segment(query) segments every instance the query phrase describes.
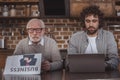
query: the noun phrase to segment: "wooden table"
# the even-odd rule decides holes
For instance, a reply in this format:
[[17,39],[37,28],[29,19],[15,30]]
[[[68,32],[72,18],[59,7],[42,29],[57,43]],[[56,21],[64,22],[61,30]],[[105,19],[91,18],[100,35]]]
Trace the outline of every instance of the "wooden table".
[[0,69],[4,68],[5,66],[5,64],[7,56],[8,56],[12,55],[14,50],[12,49],[0,49]]
[[1,80],[82,80],[89,79],[93,80],[97,79],[104,80],[120,80],[120,72],[118,71],[110,71],[103,73],[69,73],[68,71],[63,70],[59,71],[47,72],[42,73],[39,75],[5,75],[7,76],[2,75],[2,71],[0,75]]
[[66,77],[65,80],[77,80],[82,79],[80,80],[87,79],[112,79],[119,78],[119,80],[120,80],[120,72],[118,71],[111,71],[113,72],[108,71],[110,72],[100,73],[66,73]]

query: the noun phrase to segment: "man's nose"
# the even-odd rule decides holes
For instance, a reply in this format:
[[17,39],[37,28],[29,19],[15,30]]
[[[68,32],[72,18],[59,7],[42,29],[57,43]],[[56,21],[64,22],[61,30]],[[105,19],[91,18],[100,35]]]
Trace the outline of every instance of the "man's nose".
[[36,34],[37,33],[36,30],[33,30],[33,34]]
[[89,24],[89,26],[93,26],[93,23],[92,20]]

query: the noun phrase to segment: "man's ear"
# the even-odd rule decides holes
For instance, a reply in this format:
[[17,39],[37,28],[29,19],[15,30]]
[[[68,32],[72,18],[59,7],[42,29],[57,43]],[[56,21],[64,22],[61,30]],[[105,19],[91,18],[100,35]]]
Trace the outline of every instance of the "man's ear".
[[46,28],[43,28],[44,33],[46,30]]
[[46,29],[44,27],[42,31],[44,34],[46,31]]

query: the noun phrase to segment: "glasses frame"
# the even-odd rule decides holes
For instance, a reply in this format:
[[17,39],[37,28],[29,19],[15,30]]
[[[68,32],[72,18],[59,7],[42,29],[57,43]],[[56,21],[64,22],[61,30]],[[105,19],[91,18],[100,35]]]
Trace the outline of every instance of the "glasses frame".
[[43,29],[44,28],[27,28],[27,31],[31,33],[35,32],[34,31],[38,33],[41,33]]

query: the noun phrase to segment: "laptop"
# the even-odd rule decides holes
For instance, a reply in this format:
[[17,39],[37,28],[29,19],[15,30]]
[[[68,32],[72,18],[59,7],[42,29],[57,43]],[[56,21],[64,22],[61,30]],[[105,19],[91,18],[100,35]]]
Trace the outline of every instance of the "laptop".
[[68,61],[69,65],[68,63],[69,71],[72,72],[105,72],[105,63],[104,65],[105,59],[105,55],[103,54],[68,54]]
[[8,56],[6,62],[5,68],[3,74],[40,74],[41,72],[41,62],[42,54],[40,53],[35,54],[37,53],[33,54],[16,55]]
[[41,80],[41,75],[33,75],[29,74],[31,75],[2,75],[4,76],[4,80]]

